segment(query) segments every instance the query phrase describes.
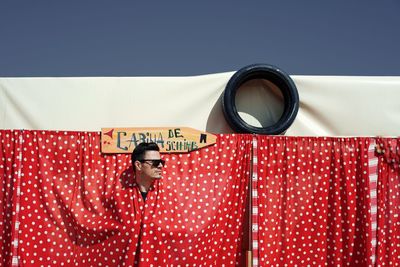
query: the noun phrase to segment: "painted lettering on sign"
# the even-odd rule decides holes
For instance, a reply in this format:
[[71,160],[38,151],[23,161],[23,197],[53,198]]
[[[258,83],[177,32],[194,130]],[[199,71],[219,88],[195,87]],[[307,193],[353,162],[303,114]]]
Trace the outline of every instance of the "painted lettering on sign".
[[189,141],[185,139],[181,141],[167,141],[166,144],[167,144],[166,151],[176,152],[177,151],[190,151],[198,149],[197,143],[194,141]]
[[[130,150],[132,146],[135,147],[139,144],[144,142],[148,143],[149,142],[153,142],[157,143],[160,147],[160,148],[164,148],[164,140],[161,132],[156,133],[148,132],[140,132],[136,133],[136,132],[132,133],[129,139],[125,138],[128,134],[124,131],[116,131],[117,135],[117,148],[124,150]],[[124,143],[124,145],[121,144]]]
[[156,142],[160,148],[160,152],[172,153],[175,152],[188,152],[216,143],[216,136],[185,127],[175,127],[171,128],[102,128],[102,153],[130,153],[139,144],[143,142]]

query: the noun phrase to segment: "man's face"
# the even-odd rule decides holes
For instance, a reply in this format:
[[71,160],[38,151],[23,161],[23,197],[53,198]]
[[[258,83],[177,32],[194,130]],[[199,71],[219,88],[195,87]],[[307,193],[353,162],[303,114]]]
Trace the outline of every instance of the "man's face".
[[161,158],[160,153],[157,151],[146,151],[144,155],[143,159],[141,163],[141,173],[145,178],[152,179],[160,179],[162,174],[162,169],[163,165],[160,163],[155,166],[154,165],[152,160],[160,160]]

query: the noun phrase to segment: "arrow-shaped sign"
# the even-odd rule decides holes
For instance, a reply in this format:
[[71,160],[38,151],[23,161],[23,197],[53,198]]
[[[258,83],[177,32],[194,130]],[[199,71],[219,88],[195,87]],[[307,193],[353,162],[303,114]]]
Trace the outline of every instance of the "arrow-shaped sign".
[[131,153],[137,145],[143,142],[156,142],[160,148],[160,152],[167,153],[188,152],[214,144],[216,141],[216,136],[209,133],[203,132],[187,127],[157,127],[153,128],[102,128],[101,138],[102,152],[105,153]]

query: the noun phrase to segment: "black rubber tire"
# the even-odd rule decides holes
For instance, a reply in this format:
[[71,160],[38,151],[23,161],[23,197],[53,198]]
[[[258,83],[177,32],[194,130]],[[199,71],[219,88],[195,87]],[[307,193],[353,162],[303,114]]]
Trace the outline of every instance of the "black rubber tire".
[[[239,133],[252,133],[266,135],[273,135],[284,134],[294,121],[297,115],[299,107],[299,97],[297,89],[292,79],[284,72],[275,66],[264,64],[253,64],[245,67],[237,71],[231,78],[226,86],[222,100],[222,107],[225,118],[232,129]],[[242,84],[253,79],[262,79],[267,80],[275,84],[282,93],[284,100],[284,111],[278,122],[270,126],[264,127],[257,127],[247,124],[239,115],[235,103],[235,99],[237,91]]]

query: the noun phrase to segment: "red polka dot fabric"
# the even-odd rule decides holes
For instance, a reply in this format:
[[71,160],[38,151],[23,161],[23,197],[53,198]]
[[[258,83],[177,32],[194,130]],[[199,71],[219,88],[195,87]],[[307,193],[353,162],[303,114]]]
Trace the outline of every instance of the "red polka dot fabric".
[[[233,135],[219,136],[217,144],[211,147],[185,154],[162,155],[167,160],[162,181],[155,184],[144,202],[135,184],[130,161],[130,155],[101,155],[100,150],[100,135],[96,133],[74,132],[24,131],[23,136],[21,189],[19,217],[20,223],[17,240],[18,266],[207,266],[239,266],[243,260],[242,246],[244,213],[246,208],[248,179],[250,172],[250,153],[251,141],[249,136],[237,136]],[[3,247],[4,262],[10,263],[10,248]],[[3,226],[3,234],[11,233],[9,226]],[[10,236],[3,241],[10,245]],[[14,144],[11,138],[7,143]]]
[[15,213],[15,207],[18,201],[16,196],[17,180],[21,170],[21,146],[20,141],[22,136],[20,131],[0,130],[0,181],[1,179],[0,188],[1,186],[0,195],[0,266],[9,266],[12,261],[13,247],[15,236],[17,229],[15,229],[16,222]]
[[[245,266],[246,250],[249,243],[256,244],[257,266],[369,266],[374,256],[378,266],[398,266],[400,254],[400,180],[399,139],[375,139],[384,152],[379,155],[377,187],[377,225],[371,226],[368,151],[371,138],[339,138],[230,135],[219,135],[216,145],[188,153],[162,155],[166,162],[162,179],[153,186],[144,202],[135,184],[129,154],[107,155],[100,153],[100,134],[90,132],[23,131],[0,130],[0,245],[0,266]],[[257,207],[252,207],[251,211],[257,211],[257,240],[250,240],[248,201],[252,170],[256,171],[257,180],[252,184],[257,195]],[[371,227],[377,227],[376,255],[372,256],[371,240]]]
[[294,138],[258,136],[258,183],[259,260],[260,266],[368,266],[371,255],[370,239],[369,235],[370,229],[368,170],[368,150],[369,138]]
[[20,214],[21,222],[19,236],[19,255],[20,266],[117,266],[126,263],[133,262],[139,235],[141,216],[140,211],[141,205],[137,194],[128,187],[123,186],[120,179],[122,174],[130,165],[129,157],[125,155],[100,155],[100,137],[98,133],[60,132],[46,132],[34,131],[25,133],[23,151],[23,175],[21,183],[21,209]]
[[220,135],[216,145],[186,154],[175,154],[165,155],[166,165],[164,176],[159,185],[163,189],[149,193],[146,201],[140,252],[140,266],[243,266],[245,255],[242,248],[244,229],[245,213],[250,172],[251,136]]
[[378,138],[377,145],[381,148],[382,153],[378,161],[378,167],[379,171],[378,176],[378,193],[377,236],[377,247],[376,266],[400,266],[400,139],[388,138]]

